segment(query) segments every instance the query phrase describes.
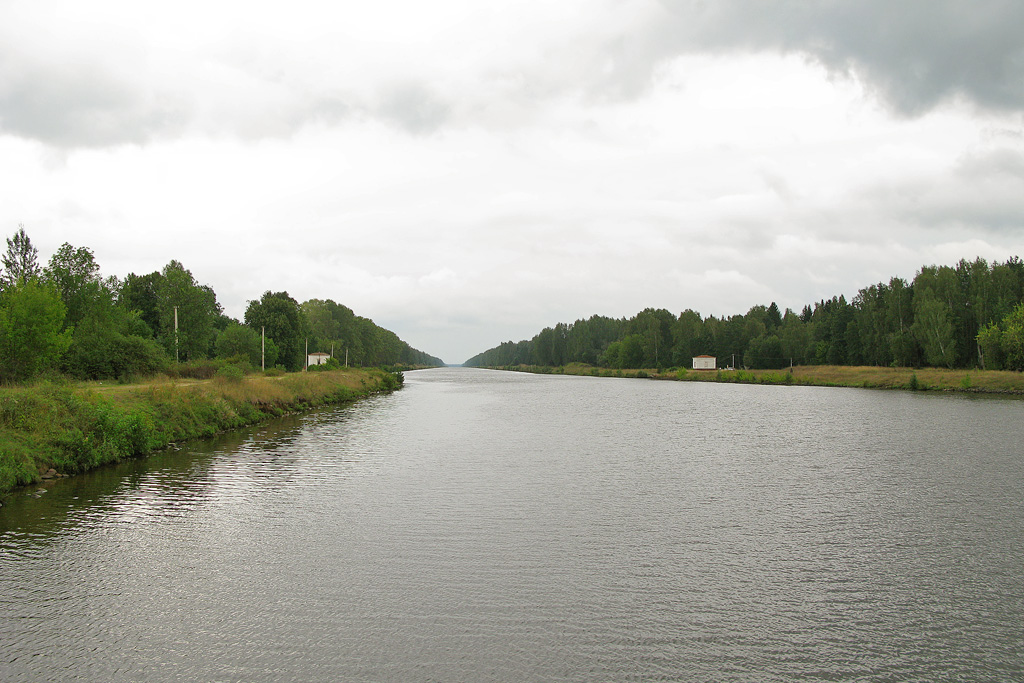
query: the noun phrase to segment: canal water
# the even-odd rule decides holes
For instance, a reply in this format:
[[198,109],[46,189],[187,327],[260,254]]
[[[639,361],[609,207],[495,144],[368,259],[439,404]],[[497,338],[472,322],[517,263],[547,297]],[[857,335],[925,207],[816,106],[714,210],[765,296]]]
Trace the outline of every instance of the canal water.
[[870,390],[753,386],[531,375],[452,368],[407,373],[405,389],[346,407],[309,413],[70,479],[9,497],[0,511],[0,681],[1003,681],[1024,679],[1024,401]]

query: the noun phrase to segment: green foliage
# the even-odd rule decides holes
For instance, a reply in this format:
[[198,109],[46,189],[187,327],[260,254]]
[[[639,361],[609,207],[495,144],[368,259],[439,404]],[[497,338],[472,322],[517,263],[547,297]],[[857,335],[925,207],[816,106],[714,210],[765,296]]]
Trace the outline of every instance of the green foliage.
[[996,323],[991,323],[979,331],[977,338],[978,345],[981,351],[982,365],[984,369],[999,370],[1005,368],[1005,360],[1002,345],[1002,331]]
[[0,381],[22,381],[37,375],[45,368],[53,367],[71,343],[71,332],[62,329],[66,306],[52,289],[33,280],[7,287],[0,299]]
[[751,340],[747,349],[744,354],[744,365],[753,368],[781,369],[789,364],[789,359],[783,356],[782,343],[776,335],[772,334],[767,336],[761,335]]
[[404,374],[400,372],[391,373],[389,372],[385,372],[380,376],[385,389],[391,391],[399,389],[404,383]]
[[0,399],[0,442],[15,448],[0,450],[0,491],[37,481],[41,470],[53,467],[65,473],[74,473],[147,452],[158,445],[150,416],[144,411],[132,411],[106,402],[88,399],[65,387],[45,384],[37,388],[6,390]]
[[[183,361],[204,359],[209,356],[216,337],[215,321],[222,311],[213,291],[207,286],[198,284],[190,272],[179,261],[173,260],[168,263],[155,281],[156,308],[159,317],[157,336],[170,357]],[[174,326],[177,318],[177,330]]]
[[99,325],[96,320],[86,319],[74,331],[72,344],[60,363],[61,369],[67,374],[78,379],[97,379],[139,377],[151,376],[167,369],[169,361],[163,348],[153,340],[134,335],[125,335],[115,329]]
[[614,368],[618,368],[622,367],[621,362],[621,349],[622,345],[620,341],[614,341],[609,344],[602,355],[600,360],[600,364],[605,367]]
[[[343,367],[341,363],[335,358],[329,358],[328,360],[322,363],[310,365],[307,369],[308,371],[317,372],[333,371]],[[391,371],[391,367],[384,366],[384,370]]]
[[1001,323],[1002,333],[1000,339],[1000,346],[1005,359],[1005,368],[1012,370],[1020,371],[1024,370],[1024,303],[1017,306]]
[[949,367],[1009,367],[1006,354],[1016,354],[1024,366],[1024,344],[1015,335],[1006,341],[1004,319],[1024,301],[1024,262],[1017,257],[990,265],[982,259],[963,260],[954,267],[924,266],[911,284],[897,277],[861,289],[850,303],[842,295],[804,306],[799,314],[788,309],[782,313],[776,304],[752,306],[745,315],[704,318],[689,308],[675,318],[665,310],[645,309],[632,318],[619,320],[597,316],[547,328],[529,340],[505,342],[466,361],[467,366],[502,367],[536,364],[557,365],[583,363],[616,369],[689,365],[693,356],[707,354],[757,368],[783,368],[792,360],[794,365],[820,364],[919,367],[924,364]]
[[51,258],[48,264],[43,270],[43,279],[52,284],[64,303],[67,311],[65,326],[75,326],[90,313],[95,312],[97,298],[106,294],[108,299],[102,303],[110,305],[110,292],[104,287],[99,274],[99,268],[91,251],[84,247],[76,248],[65,242]]
[[309,351],[329,352],[343,365],[347,353],[349,366],[379,367],[394,365],[419,366],[440,366],[444,363],[439,359],[413,348],[392,332],[376,325],[372,320],[355,315],[352,310],[331,300],[311,299],[301,304],[300,308],[306,322],[308,333]]
[[245,323],[254,330],[264,329],[266,337],[274,341],[279,351],[278,361],[292,372],[303,368],[304,345],[302,341],[305,334],[305,319],[300,313],[299,304],[286,292],[276,292],[266,291],[260,300],[250,302],[245,313]]
[[956,349],[954,335],[954,328],[947,305],[929,290],[924,290],[915,294],[914,305],[915,319],[912,329],[922,346],[927,361],[930,365],[952,367],[956,358]]
[[644,340],[641,334],[632,334],[627,336],[621,341],[620,360],[620,368],[637,368],[643,366],[644,354]]
[[233,364],[225,364],[218,369],[215,378],[220,381],[231,383],[238,383],[242,381],[244,377],[244,370],[240,366]]
[[[441,365],[441,361],[413,349],[393,333],[331,301],[310,300],[306,315],[286,292],[268,292],[245,313],[251,327],[245,327],[224,315],[211,288],[198,282],[181,263],[172,259],[162,271],[144,275],[128,274],[122,283],[115,278],[102,278],[92,250],[63,243],[41,272],[36,262],[37,252],[21,225],[17,233],[9,239],[0,284],[7,283],[0,305],[0,381],[20,381],[38,377],[42,371],[55,369],[77,379],[137,378],[165,370],[173,376],[211,378],[220,364],[206,365],[201,362],[213,356],[249,367],[260,367],[265,353],[255,325],[268,326],[265,348],[266,367],[282,364],[294,370],[303,367],[303,346],[309,317],[320,337],[310,341],[353,355],[353,365]],[[170,359],[181,359],[183,366],[168,367]]]
[[2,259],[3,270],[0,274],[0,288],[7,290],[27,283],[39,277],[40,271],[37,261],[38,251],[32,244],[24,229],[23,225],[19,224],[19,229],[12,237],[7,239],[7,250]]
[[776,303],[773,301],[767,309],[765,317],[765,324],[768,332],[772,332],[782,326],[783,322],[782,315]]
[[782,373],[765,373],[760,376],[757,381],[761,384],[776,385],[788,385],[793,384],[794,378],[792,374],[788,372],[784,372]]
[[997,324],[991,323],[980,330],[976,338],[980,354],[986,368],[993,369],[1024,370],[1024,303],[1020,303]]
[[250,327],[241,325],[237,323],[229,323],[227,327],[218,334],[216,341],[216,356],[221,359],[244,358],[251,367],[260,368],[263,362],[264,346],[266,355],[266,365],[272,366],[277,362],[278,349],[272,340],[264,344],[258,331],[254,330]]
[[157,290],[162,276],[158,271],[142,276],[132,273],[127,275],[119,290],[119,303],[129,310],[135,312],[151,331],[152,335],[161,335],[161,320]]
[[91,254],[86,250],[73,250],[69,248],[64,251],[65,262],[76,259],[81,271],[77,276],[56,263],[52,258],[45,275],[55,286],[64,288],[62,298],[74,311],[73,333],[71,346],[60,362],[61,370],[71,376],[80,379],[100,379],[150,375],[165,369],[168,359],[163,349],[152,338],[151,331],[137,312],[129,310],[118,302],[114,283],[100,279],[91,265]]

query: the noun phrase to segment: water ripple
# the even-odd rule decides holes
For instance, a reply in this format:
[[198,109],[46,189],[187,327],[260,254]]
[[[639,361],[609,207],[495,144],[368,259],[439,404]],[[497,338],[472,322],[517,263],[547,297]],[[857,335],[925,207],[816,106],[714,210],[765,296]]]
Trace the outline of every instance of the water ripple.
[[669,383],[441,370],[408,374],[405,390],[345,408],[320,411],[51,485],[42,498],[13,498],[0,513],[0,680],[433,681],[853,681],[1010,680],[1023,678],[1024,547],[1022,403],[878,392]]

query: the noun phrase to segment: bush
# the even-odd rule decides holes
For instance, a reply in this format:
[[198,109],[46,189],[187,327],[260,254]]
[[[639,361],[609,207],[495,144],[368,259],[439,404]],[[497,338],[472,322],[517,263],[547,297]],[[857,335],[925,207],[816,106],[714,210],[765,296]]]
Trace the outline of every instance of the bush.
[[183,363],[173,364],[168,368],[167,375],[173,378],[188,379],[212,379],[218,371],[225,363],[224,361],[204,360],[192,360]]
[[[245,358],[251,366],[261,365],[262,353],[262,340],[259,332],[236,323],[231,323],[217,335],[215,346],[217,358]],[[273,359],[276,360],[276,351]]]
[[7,381],[23,381],[38,374],[45,368],[54,365],[69,347],[72,341],[72,331],[62,329],[66,308],[59,295],[51,288],[30,281],[7,289],[0,298],[0,379]]
[[404,374],[401,372],[384,372],[382,379],[385,389],[391,391],[399,389],[404,383]]
[[[308,366],[307,370],[312,371],[329,371],[342,369],[341,363],[335,358],[330,358],[325,362]],[[390,367],[384,369],[391,371]]]
[[152,376],[166,369],[169,361],[162,347],[153,340],[134,335],[125,335],[95,324],[87,323],[75,329],[72,344],[61,360],[60,367],[67,374],[78,379],[114,379],[124,380],[132,376]]
[[237,383],[241,382],[245,374],[242,368],[237,365],[231,364],[225,364],[217,370],[215,378],[218,381],[233,383]]

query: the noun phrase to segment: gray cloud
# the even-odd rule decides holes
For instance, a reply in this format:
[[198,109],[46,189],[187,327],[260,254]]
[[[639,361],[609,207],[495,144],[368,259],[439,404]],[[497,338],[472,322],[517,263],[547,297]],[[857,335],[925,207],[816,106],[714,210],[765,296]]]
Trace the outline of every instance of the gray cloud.
[[[647,91],[658,66],[678,56],[699,53],[768,52],[805,55],[839,77],[852,74],[895,111],[910,117],[961,97],[986,110],[1024,111],[1024,43],[1018,35],[1024,23],[1024,4],[1016,0],[907,0],[823,0],[815,2],[788,0],[662,0],[645,6],[627,2],[596,11],[591,31],[544,35],[524,59],[491,55],[474,64],[425,56],[423,69],[413,62],[351,83],[352,74],[330,78],[330,59],[321,66],[304,54],[308,46],[288,42],[287,35],[259,47],[263,60],[237,59],[255,48],[241,40],[212,55],[152,48],[153,63],[165,67],[149,69],[150,46],[129,35],[121,36],[129,48],[114,48],[114,56],[96,51],[97,41],[84,40],[62,50],[63,34],[52,37],[53,44],[0,41],[0,132],[69,148],[146,142],[159,137],[176,137],[190,129],[216,133],[231,132],[244,138],[285,137],[312,123],[334,124],[353,118],[371,117],[412,134],[428,134],[467,116],[495,123],[530,121],[538,105],[580,92],[592,100],[633,100]],[[352,55],[326,52],[342,63]],[[7,27],[8,37],[20,35],[17,26]]]
[[1020,239],[1024,232],[1024,198],[1019,190],[1024,180],[1024,153],[1017,149],[997,148],[965,155],[949,168],[937,170],[933,175],[912,177],[901,181],[864,187],[852,193],[841,206],[810,208],[799,219],[816,234],[834,239],[844,235],[857,242],[902,240],[904,234],[916,233],[923,241],[934,241],[938,235],[942,240],[958,240],[983,237],[997,241]]
[[58,147],[93,147],[129,143],[143,143],[158,135],[175,135],[183,129],[190,116],[188,107],[183,99],[153,93],[121,80],[102,68],[86,64],[51,67],[5,59],[0,56],[0,131],[26,138],[41,140]]
[[425,87],[415,84],[411,84],[390,89],[384,95],[375,113],[390,123],[414,134],[428,134],[440,128],[448,119],[451,113],[449,105]]
[[1024,4],[1014,0],[979,0],[967,3],[956,0],[912,0],[904,3],[887,0],[825,0],[818,2],[719,0],[662,0],[666,19],[653,28],[652,54],[660,58],[698,50],[731,51],[776,51],[805,54],[837,74],[854,73],[896,111],[913,116],[953,98],[964,97],[982,108],[1016,110],[1024,108],[1024,42],[1020,37],[1020,27],[1024,25]]

